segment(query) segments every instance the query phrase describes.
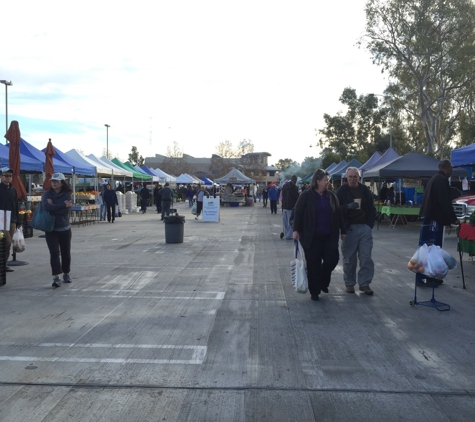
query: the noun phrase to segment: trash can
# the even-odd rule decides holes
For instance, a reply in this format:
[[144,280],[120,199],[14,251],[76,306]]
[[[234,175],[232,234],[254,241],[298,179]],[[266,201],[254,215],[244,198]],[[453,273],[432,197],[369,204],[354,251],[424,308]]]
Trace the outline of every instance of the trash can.
[[164,217],[165,229],[165,239],[166,243],[183,243],[184,233],[184,229],[185,217],[178,215],[174,215],[172,216],[168,216]]

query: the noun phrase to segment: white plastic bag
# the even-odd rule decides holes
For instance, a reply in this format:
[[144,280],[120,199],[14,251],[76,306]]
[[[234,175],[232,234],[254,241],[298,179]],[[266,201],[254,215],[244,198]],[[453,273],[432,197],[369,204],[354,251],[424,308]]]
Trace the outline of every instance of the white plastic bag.
[[298,293],[306,293],[308,289],[308,280],[307,276],[306,263],[302,247],[298,239],[295,243],[295,258],[290,262],[291,270],[291,277],[294,288]]
[[456,268],[457,264],[456,260],[449,254],[437,245],[428,246],[427,244],[422,244],[416,251],[408,264],[408,268],[415,273],[420,273],[430,278],[443,279],[446,275],[449,269]]
[[193,206],[192,207],[191,212],[193,215],[197,215],[197,202],[195,202],[197,201],[193,202]]
[[18,253],[20,253],[24,251],[26,247],[25,241],[23,233],[23,229],[20,225],[20,227],[16,229],[12,238],[12,244],[13,252]]
[[431,278],[435,278],[441,280],[445,277],[449,269],[444,259],[440,246],[435,245],[431,245],[427,256],[427,260],[425,268],[424,274]]
[[427,260],[427,256],[429,251],[429,248],[427,244],[422,244],[416,251],[412,257],[408,264],[408,269],[415,273],[424,273]]

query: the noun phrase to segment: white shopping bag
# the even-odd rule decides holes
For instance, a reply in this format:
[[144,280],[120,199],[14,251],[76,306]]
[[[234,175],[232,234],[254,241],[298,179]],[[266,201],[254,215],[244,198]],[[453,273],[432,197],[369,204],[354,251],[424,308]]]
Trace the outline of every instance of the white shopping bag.
[[308,280],[307,276],[306,263],[302,247],[298,239],[295,243],[295,248],[294,259],[290,262],[291,270],[291,277],[294,288],[298,293],[306,293],[308,289]]

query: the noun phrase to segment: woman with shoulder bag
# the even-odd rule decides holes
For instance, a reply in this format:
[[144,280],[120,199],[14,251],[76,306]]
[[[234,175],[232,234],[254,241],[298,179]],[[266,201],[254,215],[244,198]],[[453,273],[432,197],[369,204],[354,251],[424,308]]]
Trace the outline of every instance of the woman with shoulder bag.
[[72,190],[66,181],[63,173],[54,173],[51,179],[51,188],[44,192],[42,199],[42,207],[56,218],[53,231],[44,233],[50,253],[50,262],[53,278],[52,286],[56,288],[61,286],[61,274],[63,274],[63,283],[71,283],[70,271],[71,259],[71,241],[72,235],[69,217],[70,209],[72,206],[71,194]]
[[315,172],[312,179],[310,188],[301,193],[295,206],[293,228],[293,240],[299,240],[304,250],[307,264],[308,287],[311,295],[311,300],[318,301],[321,291],[328,293],[328,289],[331,279],[331,275],[339,260],[339,252],[338,247],[340,232],[342,241],[346,236],[346,229],[340,209],[338,198],[334,192],[328,189],[329,182],[328,173],[320,169]]

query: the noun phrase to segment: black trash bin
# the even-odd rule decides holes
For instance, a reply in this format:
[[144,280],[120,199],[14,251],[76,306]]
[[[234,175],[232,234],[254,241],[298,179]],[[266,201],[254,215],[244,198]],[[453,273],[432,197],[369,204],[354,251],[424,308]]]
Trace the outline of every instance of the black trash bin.
[[185,217],[178,215],[174,215],[172,216],[168,216],[164,217],[165,227],[165,237],[166,243],[183,243],[184,235],[184,229]]

